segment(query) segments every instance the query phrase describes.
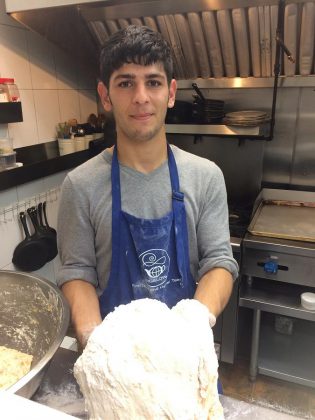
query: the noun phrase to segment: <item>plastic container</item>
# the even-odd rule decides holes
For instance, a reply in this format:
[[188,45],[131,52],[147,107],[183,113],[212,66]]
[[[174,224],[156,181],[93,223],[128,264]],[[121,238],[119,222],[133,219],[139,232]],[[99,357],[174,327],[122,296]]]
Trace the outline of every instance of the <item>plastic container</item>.
[[6,138],[0,138],[0,155],[2,154],[6,154],[14,152],[13,151],[12,139]]
[[315,311],[315,293],[310,292],[306,292],[301,294],[301,305],[306,309]]
[[80,136],[75,135],[74,137],[75,151],[81,151],[86,149],[86,145],[85,136],[82,137]]
[[17,166],[16,165],[16,153],[14,150],[14,152],[2,154],[0,154],[0,170],[3,170]]
[[6,92],[8,100],[6,101],[11,102],[20,102],[20,94],[17,86],[15,83],[13,78],[0,78],[0,89],[3,89],[5,93]]
[[5,86],[1,85],[0,86],[0,102],[3,103],[8,102],[9,100],[8,92]]
[[64,155],[68,154],[73,153],[76,151],[75,148],[75,140],[73,139],[68,139],[58,138],[58,140],[59,152],[61,156]]

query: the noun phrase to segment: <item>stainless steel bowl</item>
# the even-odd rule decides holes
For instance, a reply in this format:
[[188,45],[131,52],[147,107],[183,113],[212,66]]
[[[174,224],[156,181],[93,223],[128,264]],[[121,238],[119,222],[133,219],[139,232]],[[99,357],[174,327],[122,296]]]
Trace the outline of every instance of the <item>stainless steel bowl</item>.
[[68,305],[60,290],[48,280],[23,272],[0,270],[0,345],[15,349],[33,355],[33,359],[30,372],[13,385],[7,391],[24,397],[29,398],[35,393],[54,354],[60,345],[66,333],[69,324],[70,314]]

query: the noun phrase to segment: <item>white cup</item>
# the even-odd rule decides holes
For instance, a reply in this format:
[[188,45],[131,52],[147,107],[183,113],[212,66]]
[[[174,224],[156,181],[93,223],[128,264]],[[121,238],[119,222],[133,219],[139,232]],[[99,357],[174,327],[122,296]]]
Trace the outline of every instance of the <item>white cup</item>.
[[58,142],[59,150],[60,155],[64,155],[68,154],[73,153],[75,152],[75,148],[74,139],[68,139],[58,138]]
[[94,133],[93,136],[95,140],[98,139],[103,138],[104,137],[104,133]]
[[85,136],[83,137],[75,137],[74,141],[75,147],[75,151],[81,151],[86,149],[86,143]]
[[89,145],[90,141],[94,140],[94,138],[93,134],[89,134],[91,135],[85,135],[85,148],[88,149],[89,149]]

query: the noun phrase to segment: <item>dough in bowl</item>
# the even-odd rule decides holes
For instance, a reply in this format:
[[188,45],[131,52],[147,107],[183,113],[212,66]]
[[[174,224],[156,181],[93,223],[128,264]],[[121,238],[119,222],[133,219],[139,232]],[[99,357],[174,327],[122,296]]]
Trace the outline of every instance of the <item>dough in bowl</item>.
[[4,346],[0,346],[0,390],[4,390],[15,384],[15,383],[30,371],[33,356],[19,351],[14,349],[8,348]]
[[214,347],[213,334],[209,324],[209,313],[207,307],[195,300],[183,300],[170,310],[164,303],[151,299],[139,299],[127,305],[121,305],[106,317],[102,323],[91,334],[86,347],[74,366],[74,374],[84,396],[90,419],[97,420],[128,420],[132,419],[143,420],[220,420],[224,418],[217,391],[218,363]]

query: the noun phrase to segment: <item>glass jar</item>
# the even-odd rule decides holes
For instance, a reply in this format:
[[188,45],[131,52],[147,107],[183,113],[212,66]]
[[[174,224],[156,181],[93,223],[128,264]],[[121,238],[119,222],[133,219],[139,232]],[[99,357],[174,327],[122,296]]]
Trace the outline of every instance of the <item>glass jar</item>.
[[13,102],[20,102],[20,96],[18,88],[14,81],[14,78],[0,78],[0,89],[2,89],[6,92],[8,100],[2,102],[8,102],[6,101]]

